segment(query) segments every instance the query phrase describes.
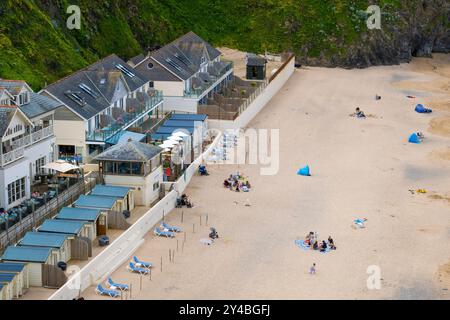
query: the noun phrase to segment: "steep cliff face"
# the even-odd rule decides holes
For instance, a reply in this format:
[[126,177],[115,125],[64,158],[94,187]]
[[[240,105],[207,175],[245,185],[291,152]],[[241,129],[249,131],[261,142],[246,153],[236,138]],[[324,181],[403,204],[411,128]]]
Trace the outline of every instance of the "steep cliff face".
[[[394,64],[410,60],[412,56],[430,56],[432,52],[450,52],[450,2],[446,0],[335,0],[331,1],[305,0],[89,0],[0,0],[0,77],[26,79],[36,90],[110,53],[115,53],[126,59],[154,47],[160,46],[191,30],[218,46],[230,46],[244,51],[263,52],[293,51],[297,56],[298,63],[309,65],[355,67]],[[381,6],[381,30],[369,30],[366,25],[367,15],[366,10],[370,3]],[[65,21],[70,15],[65,11],[69,5],[78,5],[81,10],[81,30],[68,30]]]
[[414,57],[431,57],[433,52],[450,53],[450,2],[446,0],[440,1],[405,1],[393,10],[382,11],[381,29],[370,30],[364,27],[357,40],[348,46],[348,50],[342,55],[335,55],[327,56],[323,54],[317,58],[304,55],[298,58],[299,62],[311,65],[324,66],[338,66],[351,68],[356,67],[366,67],[376,65],[388,65],[408,62]]

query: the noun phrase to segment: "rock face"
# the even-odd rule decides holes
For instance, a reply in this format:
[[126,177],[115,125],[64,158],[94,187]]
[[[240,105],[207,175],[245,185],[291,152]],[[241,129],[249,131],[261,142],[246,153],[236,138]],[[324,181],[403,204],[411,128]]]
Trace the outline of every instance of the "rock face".
[[397,12],[396,23],[382,23],[380,30],[368,30],[362,33],[359,41],[355,42],[342,56],[321,57],[312,59],[305,55],[304,47],[299,51],[303,53],[297,56],[298,63],[315,66],[355,68],[363,68],[376,65],[391,65],[409,61],[414,57],[432,57],[432,53],[450,53],[450,0],[416,0],[407,2],[409,7]]

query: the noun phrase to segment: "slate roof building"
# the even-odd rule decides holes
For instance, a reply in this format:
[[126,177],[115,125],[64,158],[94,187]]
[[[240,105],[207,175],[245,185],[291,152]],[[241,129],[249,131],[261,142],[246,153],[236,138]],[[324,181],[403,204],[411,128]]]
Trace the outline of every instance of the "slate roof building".
[[[100,167],[100,172],[106,185],[111,186],[120,186],[134,189],[131,203],[142,206],[149,206],[158,199],[161,183],[163,180],[161,152],[164,151],[160,147],[135,141],[130,141],[123,144],[113,146],[97,156],[93,160],[99,163]],[[99,195],[111,194],[114,190],[101,187],[93,191]]]
[[138,72],[145,76],[151,82],[155,89],[163,91],[166,109],[193,113],[197,113],[197,109],[198,105],[206,105],[209,99],[214,93],[219,91],[231,81],[233,77],[233,67],[232,62],[221,61],[221,52],[193,32],[190,32],[159,49],[149,53],[145,58],[138,56],[130,60],[129,64]]
[[0,185],[3,186],[0,192],[0,207],[8,209],[17,205],[31,197],[31,187],[37,175],[47,173],[47,169],[41,168],[46,164],[55,160],[56,152],[56,138],[54,134],[55,111],[61,107],[61,103],[48,97],[35,93],[24,81],[0,79]]
[[107,140],[130,128],[140,128],[145,121],[162,113],[163,101],[162,93],[152,88],[148,79],[138,71],[132,68],[117,56],[113,54],[50,85],[42,90],[41,94],[54,98],[64,106],[58,110],[55,116],[56,123],[55,128],[57,139],[57,144],[60,157],[74,157],[81,158],[81,162],[88,163],[92,157],[103,151]]

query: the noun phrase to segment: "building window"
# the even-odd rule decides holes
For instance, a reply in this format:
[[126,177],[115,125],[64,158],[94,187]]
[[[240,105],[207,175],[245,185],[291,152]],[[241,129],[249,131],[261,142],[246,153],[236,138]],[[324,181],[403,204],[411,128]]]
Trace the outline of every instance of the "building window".
[[46,163],[46,159],[47,158],[43,157],[38,159],[35,161],[36,170],[36,174],[45,174],[45,170],[46,169],[42,168]]
[[26,192],[25,177],[22,178],[17,180],[9,184],[8,185],[8,203],[11,204],[21,199],[25,198],[26,194]]
[[154,83],[155,82],[151,81],[149,83],[149,88],[154,88]]
[[153,185],[153,191],[155,191],[159,189],[159,180],[157,183],[156,181]]
[[154,65],[153,63],[149,62],[147,65],[148,69],[153,69]]

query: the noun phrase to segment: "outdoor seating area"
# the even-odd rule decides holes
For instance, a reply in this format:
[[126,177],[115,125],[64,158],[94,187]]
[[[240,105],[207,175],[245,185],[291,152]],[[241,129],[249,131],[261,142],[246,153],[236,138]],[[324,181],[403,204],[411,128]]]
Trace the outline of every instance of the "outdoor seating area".
[[26,199],[20,204],[7,210],[0,208],[0,233],[23,219],[37,209],[45,205],[51,200],[72,186],[80,181],[83,177],[79,167],[64,161],[60,160],[48,164],[42,167],[54,171],[57,173],[41,174],[36,175],[33,186],[30,199]]

